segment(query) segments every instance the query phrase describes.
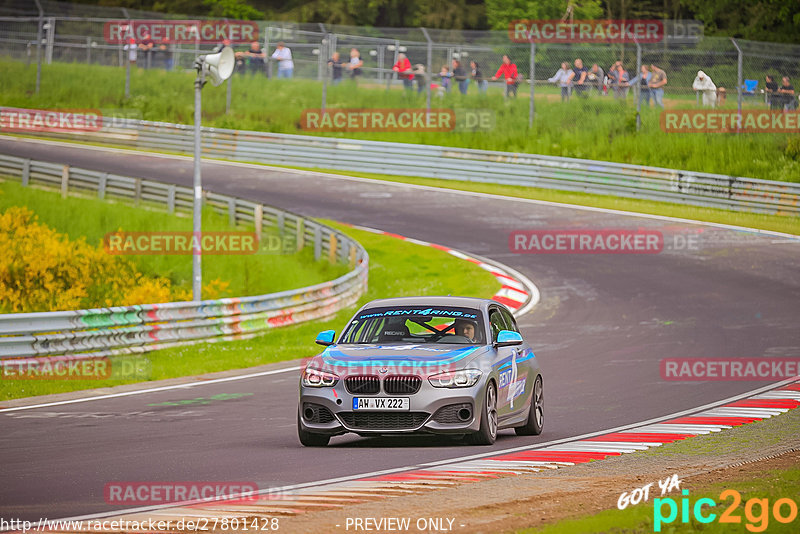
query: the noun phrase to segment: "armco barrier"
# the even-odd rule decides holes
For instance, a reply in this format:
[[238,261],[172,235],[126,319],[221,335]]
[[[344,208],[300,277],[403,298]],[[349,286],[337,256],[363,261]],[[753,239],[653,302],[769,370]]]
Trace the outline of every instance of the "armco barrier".
[[[179,302],[72,311],[0,315],[0,359],[45,356],[93,357],[124,353],[134,353],[205,340],[241,339],[271,328],[330,316],[356,302],[366,289],[368,273],[368,254],[359,243],[330,227],[282,210],[231,197],[204,192],[205,204],[228,214],[232,226],[241,223],[254,224],[258,234],[271,228],[298,248],[313,246],[317,259],[324,255],[333,261],[349,262],[352,270],[338,279],[313,286],[266,295],[195,302]],[[70,193],[92,194],[102,198],[126,199],[138,204],[159,205],[171,212],[191,212],[193,192],[190,188],[8,156],[0,156],[0,175],[21,179],[23,184],[60,189],[64,196]]]
[[[800,184],[625,164],[540,155],[349,139],[204,128],[202,135],[203,153],[207,156],[242,161],[367,172],[536,187],[670,202],[771,214],[800,215]],[[50,136],[100,142],[145,149],[193,154],[193,127],[188,125],[106,118],[102,131],[64,134],[46,134]]]

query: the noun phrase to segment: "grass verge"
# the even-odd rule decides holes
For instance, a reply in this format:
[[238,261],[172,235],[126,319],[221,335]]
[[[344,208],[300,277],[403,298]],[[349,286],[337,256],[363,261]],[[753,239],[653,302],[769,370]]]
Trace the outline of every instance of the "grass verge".
[[[324,222],[351,236],[365,246],[370,256],[369,288],[358,305],[377,298],[422,295],[457,295],[490,298],[501,286],[492,275],[470,262],[458,259],[438,249],[408,243],[394,238],[355,229],[329,221]],[[170,348],[130,357],[134,363],[140,364],[146,359],[147,379],[156,380],[234,369],[245,368],[263,364],[309,357],[319,352],[313,340],[319,331],[331,328],[339,331],[355,310],[348,309],[325,321],[317,321],[270,330],[267,334],[248,340],[202,344]],[[0,400],[112,386],[136,382],[142,380],[0,380]]]
[[[710,172],[765,179],[800,181],[800,138],[795,134],[664,133],[660,126],[660,108],[642,108],[640,131],[636,131],[636,109],[632,97],[621,103],[610,97],[573,98],[567,105],[553,98],[559,89],[547,86],[537,90],[535,123],[531,129],[527,126],[529,100],[523,86],[518,99],[504,99],[500,87],[491,87],[487,95],[478,95],[473,86],[469,95],[451,93],[434,99],[433,108],[489,110],[494,117],[494,126],[484,131],[420,132],[365,132],[331,133],[303,130],[299,124],[302,111],[321,108],[322,83],[306,80],[268,80],[262,76],[235,76],[232,81],[232,102],[230,114],[226,114],[226,90],[209,88],[203,94],[204,125],[225,128],[427,144],[573,157]],[[130,98],[124,98],[125,70],[119,67],[58,63],[43,66],[40,95],[33,94],[36,66],[3,59],[0,66],[5,74],[0,96],[5,106],[27,108],[96,108],[108,115],[137,116],[147,120],[192,124],[194,72],[132,69]],[[425,94],[407,93],[397,88],[389,91],[377,84],[356,86],[346,83],[327,88],[327,108],[424,108]],[[694,95],[676,95],[667,90],[667,108],[694,109]],[[727,106],[735,108],[735,99],[729,99]],[[746,106],[764,107],[755,101]]]

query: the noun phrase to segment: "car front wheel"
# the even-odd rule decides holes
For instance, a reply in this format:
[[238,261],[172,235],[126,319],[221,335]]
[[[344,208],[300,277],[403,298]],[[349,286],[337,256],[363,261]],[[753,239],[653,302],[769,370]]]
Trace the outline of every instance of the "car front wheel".
[[481,411],[481,421],[479,430],[472,434],[468,435],[468,443],[475,445],[491,445],[495,443],[498,425],[497,404],[497,391],[494,382],[490,382],[487,386],[484,400]]
[[323,447],[328,445],[330,439],[329,435],[310,432],[304,429],[300,420],[300,415],[298,412],[297,419],[297,427],[299,439],[302,445],[310,447]]

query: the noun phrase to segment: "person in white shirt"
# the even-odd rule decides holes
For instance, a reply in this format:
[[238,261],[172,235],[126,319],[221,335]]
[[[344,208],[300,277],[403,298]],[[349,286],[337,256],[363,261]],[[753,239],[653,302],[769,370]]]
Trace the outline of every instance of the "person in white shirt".
[[560,84],[561,92],[561,98],[563,102],[569,100],[570,94],[570,75],[572,72],[569,67],[567,62],[562,62],[561,69],[556,72],[554,76],[548,79],[548,82]]
[[292,78],[294,63],[293,65],[291,50],[285,46],[285,43],[281,41],[277,43],[276,49],[271,57],[279,61],[278,68],[278,78]]
[[716,86],[708,75],[702,71],[698,71],[697,75],[693,83],[692,88],[696,91],[700,91],[702,94],[702,106],[715,108],[717,101],[717,88]]

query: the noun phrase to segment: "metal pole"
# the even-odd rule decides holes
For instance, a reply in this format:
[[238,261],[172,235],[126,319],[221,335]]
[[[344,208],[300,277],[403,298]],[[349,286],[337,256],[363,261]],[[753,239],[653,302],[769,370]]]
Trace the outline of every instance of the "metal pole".
[[530,92],[529,115],[529,128],[532,128],[533,125],[535,109],[534,98],[535,70],[535,42],[532,41],[530,48]]
[[323,39],[323,41],[320,52],[323,56],[324,64],[324,69],[322,79],[323,84],[322,87],[322,96],[321,109],[323,113],[326,109],[327,89],[327,83],[329,70],[328,65],[328,59],[330,56],[328,49],[330,42],[331,35],[327,33]]
[[36,5],[39,12],[37,35],[37,70],[35,88],[35,92],[38,96],[40,89],[42,65],[42,53],[41,53],[43,21],[44,12],[41,6],[40,0],[35,0]]
[[[639,131],[641,126],[641,97],[640,93],[641,89],[641,79],[636,85],[634,94],[637,101],[636,106],[636,130]],[[638,76],[641,76],[641,48],[640,44],[636,41],[637,53],[637,72]]]
[[432,41],[427,31],[424,27],[420,27],[427,41],[427,63],[425,80],[426,78],[426,119],[430,120],[431,100],[432,60]]
[[126,38],[128,48],[125,61],[126,66],[125,87],[125,91],[124,95],[126,99],[130,97],[130,92],[131,58],[131,50],[134,45],[131,41],[133,41],[133,32],[132,23],[129,19],[128,24],[128,30]]
[[266,75],[268,79],[271,79],[272,69],[272,62],[270,61],[271,57],[269,51],[269,45],[270,39],[269,35],[271,30],[271,26],[267,26],[264,35],[264,48],[266,71]]
[[231,108],[232,92],[232,82],[233,76],[230,76],[227,81],[226,104],[226,115],[230,113]]
[[741,49],[735,39],[731,37],[731,41],[735,47],[737,51],[738,55],[738,66],[737,64],[738,74],[737,78],[738,82],[737,84],[738,106],[738,124],[741,124],[742,109],[743,93],[743,54]]
[[201,91],[205,82],[201,59],[200,68],[195,81],[194,124],[194,170],[193,183],[194,187],[193,206],[193,234],[197,246],[193,251],[192,273],[193,281],[193,301],[202,301],[202,250],[200,246],[202,226],[201,222],[202,210],[201,152]]

